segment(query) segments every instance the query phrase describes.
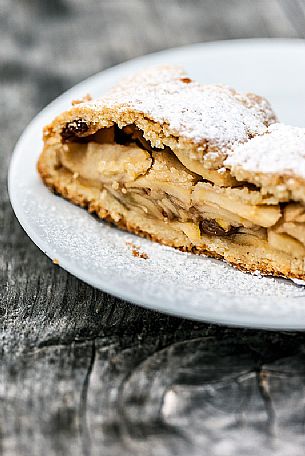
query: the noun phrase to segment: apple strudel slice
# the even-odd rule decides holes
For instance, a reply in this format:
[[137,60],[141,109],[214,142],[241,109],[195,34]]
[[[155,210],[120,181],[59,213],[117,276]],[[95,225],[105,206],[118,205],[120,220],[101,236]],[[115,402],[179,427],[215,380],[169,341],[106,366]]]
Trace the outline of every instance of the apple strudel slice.
[[304,132],[275,123],[276,118],[269,104],[264,98],[251,94],[242,94],[226,86],[214,85],[201,85],[193,81],[179,68],[168,66],[153,68],[126,79],[97,101],[86,100],[73,103],[73,107],[61,114],[44,129],[44,148],[38,161],[38,170],[45,184],[62,196],[126,230],[172,247],[225,259],[240,269],[301,279],[305,278],[305,237],[302,225],[305,221],[304,178],[293,160],[298,157],[304,161],[305,145]]

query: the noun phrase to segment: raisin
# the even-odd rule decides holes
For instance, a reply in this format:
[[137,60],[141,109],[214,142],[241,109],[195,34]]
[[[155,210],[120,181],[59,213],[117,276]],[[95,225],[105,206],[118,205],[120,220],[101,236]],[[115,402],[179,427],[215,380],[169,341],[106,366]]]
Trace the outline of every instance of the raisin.
[[[129,145],[131,141],[131,131],[129,134],[127,127],[125,127],[122,129],[115,125],[115,141],[117,144],[124,145]],[[127,129],[127,134],[126,132]]]
[[211,235],[224,236],[226,236],[234,234],[238,231],[238,228],[236,227],[231,226],[228,230],[223,229],[214,219],[205,219],[200,222],[200,228],[203,233]]
[[61,132],[61,135],[64,141],[69,142],[77,141],[79,137],[80,137],[89,130],[89,127],[87,123],[82,119],[78,119],[71,122],[68,122]]

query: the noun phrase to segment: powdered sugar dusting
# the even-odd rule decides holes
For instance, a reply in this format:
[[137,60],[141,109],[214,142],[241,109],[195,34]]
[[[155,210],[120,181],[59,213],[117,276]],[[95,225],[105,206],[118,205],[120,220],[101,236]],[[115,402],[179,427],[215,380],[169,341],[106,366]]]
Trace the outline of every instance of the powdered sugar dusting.
[[243,142],[254,135],[263,134],[266,130],[266,124],[273,122],[275,117],[268,102],[264,99],[251,94],[243,95],[228,87],[217,85],[202,85],[189,79],[179,67],[165,66],[167,67],[155,67],[149,70],[143,71],[125,80],[112,89],[106,96],[94,102],[85,105],[98,110],[105,106],[123,111],[131,109],[138,112],[143,113],[153,121],[168,125],[169,131],[173,134],[185,137],[199,144],[207,143],[211,147],[225,151],[236,142]]
[[280,174],[298,176],[305,179],[305,128],[294,127],[278,123],[268,127],[267,134],[254,138],[244,144],[234,146],[227,159],[224,164],[231,168],[240,167],[247,171],[263,173]]

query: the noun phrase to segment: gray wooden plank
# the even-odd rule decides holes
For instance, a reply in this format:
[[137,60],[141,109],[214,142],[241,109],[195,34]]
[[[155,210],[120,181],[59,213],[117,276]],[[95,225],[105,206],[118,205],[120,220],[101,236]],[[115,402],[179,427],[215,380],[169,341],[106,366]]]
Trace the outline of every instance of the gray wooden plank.
[[1,345],[0,386],[0,452],[6,456],[18,454],[33,455],[129,454],[133,455],[204,454],[289,454],[304,454],[303,410],[304,378],[303,335],[247,331],[210,326],[150,312],[93,289],[51,263],[26,236],[13,215],[6,190],[6,173],[12,148],[19,134],[34,114],[61,92],[92,73],[138,55],[191,42],[231,38],[266,37],[304,37],[304,2],[296,0],[216,0],[155,0],[151,1],[131,0],[55,0],[51,2],[2,0],[0,6],[0,74],[2,114],[0,118],[0,323]]
[[210,329],[205,331],[201,329],[195,335],[194,330],[181,332],[178,337],[174,333],[149,336],[140,341],[139,333],[107,337],[78,343],[37,348],[1,368],[0,420],[1,426],[1,440],[3,454],[50,454],[135,455],[202,454],[202,448],[208,448],[208,454],[280,454],[302,455],[304,450],[304,353],[296,347],[304,341],[304,336],[284,335],[237,330]]

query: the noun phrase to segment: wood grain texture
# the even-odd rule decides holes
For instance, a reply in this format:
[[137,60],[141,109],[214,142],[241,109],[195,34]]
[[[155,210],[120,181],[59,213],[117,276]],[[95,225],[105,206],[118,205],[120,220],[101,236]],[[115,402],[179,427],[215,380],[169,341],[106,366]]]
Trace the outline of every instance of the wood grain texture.
[[34,114],[61,92],[93,73],[136,56],[169,47],[210,40],[253,37],[305,37],[305,4],[303,0],[146,0],[51,0],[0,0],[0,82],[1,86],[0,147],[0,316],[1,320],[0,411],[0,453],[6,456],[23,455],[161,455],[257,456],[266,455],[304,455],[304,389],[305,381],[304,334],[263,332],[212,326],[158,314],[119,300],[88,286],[51,263],[26,236],[13,215],[6,189],[7,168],[13,146],[22,130]]

